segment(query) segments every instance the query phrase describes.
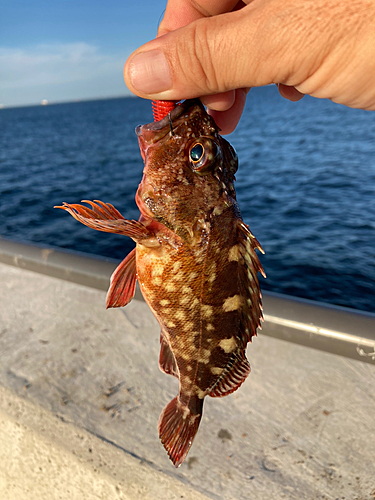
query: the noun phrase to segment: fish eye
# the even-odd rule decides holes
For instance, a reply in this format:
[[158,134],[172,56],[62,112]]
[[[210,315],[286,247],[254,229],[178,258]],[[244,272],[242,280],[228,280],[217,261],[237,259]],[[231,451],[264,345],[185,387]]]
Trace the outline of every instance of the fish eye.
[[197,142],[190,150],[190,158],[193,163],[195,163],[199,162],[204,154],[204,149],[202,145],[198,143]]
[[213,169],[217,162],[218,158],[222,154],[219,146],[214,139],[210,137],[202,136],[192,144],[192,145],[189,149],[189,159],[191,167],[196,174],[201,175],[206,175]]

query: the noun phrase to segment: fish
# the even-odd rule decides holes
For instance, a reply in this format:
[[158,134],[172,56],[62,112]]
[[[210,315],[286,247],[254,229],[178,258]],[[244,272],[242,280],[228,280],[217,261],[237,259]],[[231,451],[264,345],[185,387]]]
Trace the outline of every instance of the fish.
[[82,200],[87,205],[63,203],[60,207],[80,222],[93,229],[125,235],[133,239],[137,245],[119,265],[112,275],[106,301],[107,308],[126,306],[133,299],[137,280],[144,298],[161,326],[159,366],[160,370],[179,379],[179,393],[164,407],[158,422],[159,437],[173,464],[178,467],[183,463],[191,447],[201,420],[205,396],[220,397],[228,395],[238,389],[250,373],[250,365],[245,354],[246,347],[261,326],[262,316],[262,300],[257,272],[266,276],[255,249],[264,253],[259,243],[243,220],[236,199],[234,183],[239,160],[234,149],[220,134],[217,126],[198,99],[190,99],[182,102],[160,120],[136,128],[141,154],[144,161],[143,177],[136,193],[136,202],[140,212],[139,220],[126,220],[113,205],[97,200]]

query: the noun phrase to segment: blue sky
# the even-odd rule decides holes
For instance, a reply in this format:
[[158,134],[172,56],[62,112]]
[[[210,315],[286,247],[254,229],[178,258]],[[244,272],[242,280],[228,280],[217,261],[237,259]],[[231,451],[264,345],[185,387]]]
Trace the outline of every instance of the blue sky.
[[122,72],[123,66],[127,58],[133,50],[156,35],[157,27],[166,5],[166,0],[48,0],[0,0],[0,106],[15,106],[40,103],[44,99],[53,102],[71,101],[75,100],[126,95],[130,94],[123,81]]

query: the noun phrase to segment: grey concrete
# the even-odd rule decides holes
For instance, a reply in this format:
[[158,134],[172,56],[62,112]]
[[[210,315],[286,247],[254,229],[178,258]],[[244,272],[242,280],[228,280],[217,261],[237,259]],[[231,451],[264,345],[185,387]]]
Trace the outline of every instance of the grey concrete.
[[[30,479],[25,487],[20,476],[35,477],[39,454],[30,462],[27,446],[29,428],[33,433],[33,443],[43,439],[43,423],[56,419],[61,427],[49,435],[47,448],[61,446],[66,458],[44,476],[42,487],[53,490],[61,477],[64,484],[80,483],[71,469],[77,470],[78,477],[84,477],[90,466],[91,452],[81,452],[74,434],[104,445],[109,454],[101,459],[101,450],[95,458],[107,463],[111,458],[119,470],[130,471],[121,484],[123,498],[138,498],[134,485],[144,488],[150,498],[182,498],[176,493],[166,496],[170,484],[183,488],[183,498],[190,498],[191,490],[212,499],[239,500],[292,499],[323,499],[372,500],[375,496],[375,366],[261,335],[247,348],[252,372],[243,386],[233,395],[220,399],[207,399],[200,429],[185,464],[178,471],[173,468],[159,442],[156,427],[160,411],[177,392],[177,380],[158,371],[159,327],[143,301],[133,301],[127,308],[105,311],[105,292],[1,264],[0,269],[0,384],[8,394],[8,402],[22,398],[40,412],[35,418],[40,427],[35,427],[10,412],[6,404],[0,407],[3,422],[13,421],[14,441],[27,443],[15,451],[2,452],[0,483],[9,476],[5,498],[37,498],[38,481]],[[88,480],[82,483],[86,492],[81,498],[117,498],[116,479],[107,471],[86,474],[99,474],[103,490],[114,494],[100,493],[96,482]],[[145,467],[153,475],[137,476],[138,469]],[[16,432],[17,423],[21,428],[22,440]],[[31,483],[35,490],[27,496]],[[68,426],[72,433],[63,434]],[[155,480],[154,490],[148,489]]]
[[64,419],[22,398],[16,396],[13,391],[0,387],[0,500],[108,500],[112,499],[125,500],[153,500],[160,498],[171,500],[178,498],[193,500],[209,500],[206,496],[202,495],[192,488],[150,466],[146,462],[125,453],[120,449],[69,423]]

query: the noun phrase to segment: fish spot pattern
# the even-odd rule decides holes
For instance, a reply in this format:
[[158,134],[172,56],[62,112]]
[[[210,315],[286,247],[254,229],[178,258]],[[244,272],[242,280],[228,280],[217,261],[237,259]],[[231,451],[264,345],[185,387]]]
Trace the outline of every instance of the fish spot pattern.
[[191,302],[191,298],[187,296],[184,296],[179,299],[179,304],[183,306],[184,306],[190,303]]
[[195,391],[199,399],[203,399],[206,395],[206,391],[203,390],[198,387],[200,386],[194,386],[193,389],[194,393]]
[[236,349],[237,345],[237,343],[235,337],[232,337],[228,339],[223,339],[219,342],[219,346],[223,349],[225,353],[229,353],[234,351]]
[[201,308],[202,315],[204,318],[208,318],[212,317],[213,313],[213,307],[209,305],[202,305]]
[[194,308],[198,306],[199,304],[199,300],[196,296],[192,301],[191,306]]
[[174,292],[176,291],[176,287],[173,282],[168,282],[165,286],[165,290],[168,292]]
[[228,260],[237,262],[240,260],[241,252],[240,247],[239,245],[235,245],[231,248],[230,249],[228,255]]
[[174,262],[172,269],[172,271],[176,273],[181,268],[182,264],[180,260],[176,260],[178,261]]
[[242,296],[238,295],[233,295],[235,296],[229,297],[224,301],[224,302],[222,307],[224,312],[228,312],[238,310],[244,303],[244,299]]
[[[179,321],[184,322],[186,320],[186,316],[183,310],[182,309],[178,309],[174,311],[174,317]],[[172,312],[171,310],[172,314],[173,314],[173,309]]]
[[171,328],[175,328],[176,326],[176,325],[173,321],[169,320],[166,320],[165,322],[167,326]]
[[162,275],[164,271],[164,265],[161,263],[156,263],[152,266],[151,273],[152,277],[162,276]]
[[200,362],[208,365],[211,354],[211,351],[208,349],[202,349],[201,351],[201,355],[199,361]]
[[208,280],[210,284],[211,282],[211,284],[215,281],[216,277],[216,273],[214,272],[212,272],[209,277]]
[[194,326],[194,323],[191,321],[186,321],[183,326],[184,331],[188,332],[193,330]]

